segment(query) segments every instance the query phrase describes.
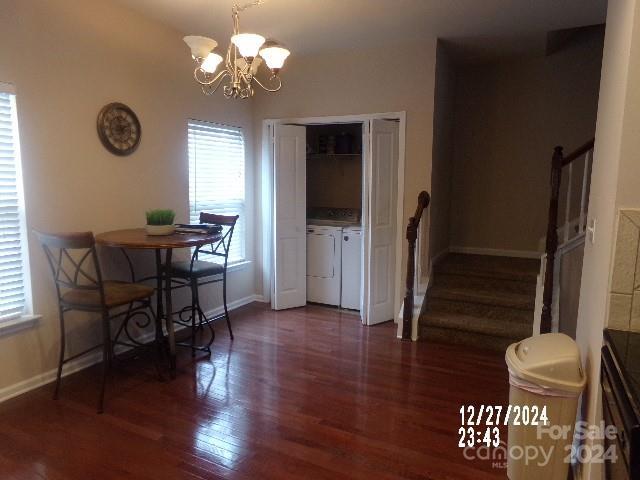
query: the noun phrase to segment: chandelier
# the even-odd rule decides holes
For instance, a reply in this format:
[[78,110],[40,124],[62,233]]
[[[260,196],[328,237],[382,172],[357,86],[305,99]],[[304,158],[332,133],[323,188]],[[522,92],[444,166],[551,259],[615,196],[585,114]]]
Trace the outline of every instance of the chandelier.
[[[222,90],[226,98],[248,98],[254,95],[254,83],[266,91],[273,92],[279,91],[283,84],[278,74],[290,52],[277,42],[252,33],[240,33],[239,26],[239,13],[253,6],[260,5],[265,0],[258,0],[242,6],[235,4],[232,9],[233,27],[233,34],[224,59],[214,51],[218,44],[214,39],[201,36],[184,36],[185,43],[190,47],[192,56],[196,63],[194,78],[201,86],[203,92],[208,95],[214,94],[222,84],[226,82]],[[256,75],[263,59],[270,71],[270,78],[263,83]],[[223,68],[217,74],[218,67],[223,62]]]

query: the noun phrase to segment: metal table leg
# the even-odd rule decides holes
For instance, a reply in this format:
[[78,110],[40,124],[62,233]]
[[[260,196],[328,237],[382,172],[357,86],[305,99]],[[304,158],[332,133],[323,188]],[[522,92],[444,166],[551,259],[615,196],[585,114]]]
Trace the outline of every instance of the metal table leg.
[[164,341],[164,334],[162,328],[162,319],[164,315],[163,300],[163,267],[161,255],[161,251],[157,248],[155,251],[156,275],[156,337],[157,347],[161,353],[163,351],[163,357],[165,353]]
[[171,378],[175,378],[176,374],[176,347],[174,327],[172,315],[173,307],[172,309],[171,274],[171,270],[172,248],[166,249],[164,270],[165,280],[165,298],[166,314],[165,316],[169,347],[170,367],[170,372]]
[[160,320],[164,316],[163,301],[162,295],[163,289],[163,267],[161,257],[161,252],[158,248],[155,251],[156,275],[156,306],[157,316]]

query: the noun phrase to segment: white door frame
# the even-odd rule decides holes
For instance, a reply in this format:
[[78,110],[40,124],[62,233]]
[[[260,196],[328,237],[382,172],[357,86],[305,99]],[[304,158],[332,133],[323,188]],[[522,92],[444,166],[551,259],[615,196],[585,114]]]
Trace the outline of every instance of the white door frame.
[[[402,296],[402,249],[404,237],[404,199],[406,140],[406,111],[350,115],[265,119],[262,123],[261,188],[262,194],[262,271],[263,289],[262,294],[266,303],[272,299],[273,283],[273,213],[272,209],[274,176],[273,167],[273,155],[272,134],[273,126],[277,123],[288,123],[304,125],[314,125],[345,123],[363,123],[363,136],[368,133],[368,121],[376,119],[386,119],[399,121],[399,147],[397,196],[396,203],[397,211],[395,247],[396,261],[395,270],[394,311],[399,311],[399,300]],[[368,218],[369,188],[367,176],[371,166],[371,155],[369,142],[363,145],[363,208],[362,217],[364,222]],[[368,244],[369,226],[363,224],[363,243],[365,247],[364,258],[368,258]],[[368,273],[363,271],[364,282],[368,282]],[[366,284],[363,282],[363,291],[366,292]],[[361,310],[364,320],[367,313]],[[367,262],[363,262],[363,268],[366,268]],[[397,317],[393,320],[398,321]]]

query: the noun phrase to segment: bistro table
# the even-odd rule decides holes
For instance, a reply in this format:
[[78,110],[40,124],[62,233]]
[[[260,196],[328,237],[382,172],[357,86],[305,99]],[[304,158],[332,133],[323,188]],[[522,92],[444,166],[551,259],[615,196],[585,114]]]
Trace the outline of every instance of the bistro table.
[[[157,309],[156,313],[158,320],[164,317],[168,339],[171,377],[175,377],[176,367],[176,348],[175,335],[172,316],[171,274],[172,252],[174,248],[190,248],[218,242],[221,238],[221,233],[209,234],[187,234],[175,233],[170,235],[156,236],[147,235],[145,228],[137,228],[105,232],[95,236],[96,243],[102,246],[122,249],[126,256],[126,249],[147,250],[154,250],[155,254],[156,274]],[[165,304],[163,307],[162,293],[164,287]],[[165,250],[164,265],[162,261],[162,250]],[[128,255],[127,260],[131,266]]]

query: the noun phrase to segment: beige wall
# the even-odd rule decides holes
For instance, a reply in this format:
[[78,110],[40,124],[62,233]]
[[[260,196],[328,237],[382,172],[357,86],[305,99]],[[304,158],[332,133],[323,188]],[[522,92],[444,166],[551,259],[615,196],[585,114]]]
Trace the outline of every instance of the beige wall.
[[[2,1],[0,6],[0,81],[16,85],[26,196],[28,229],[59,231],[92,230],[96,232],[144,225],[144,210],[155,207],[170,207],[178,211],[178,221],[188,219],[188,179],[186,121],[191,117],[243,126],[248,143],[247,189],[249,193],[248,204],[253,206],[251,103],[226,101],[220,97],[205,98],[192,80],[192,61],[179,33],[123,8],[114,2],[59,0]],[[58,321],[53,286],[43,253],[34,238],[30,236],[30,252],[35,312],[44,316],[35,328],[0,338],[0,396],[3,388],[51,370],[55,367],[58,344]],[[110,101],[122,101],[134,109],[142,124],[142,139],[138,150],[132,156],[121,158],[108,153],[99,142],[95,128],[96,116],[101,107]],[[230,297],[231,301],[255,294],[254,269],[250,267],[230,275]],[[77,315],[70,324],[73,350],[77,350],[95,336],[96,323]],[[253,256],[252,216],[248,216],[247,255]],[[219,295],[209,292],[209,296],[219,303]]]
[[307,207],[325,207],[362,209],[362,157],[358,155],[341,157],[337,156],[307,156]]
[[619,209],[617,216],[617,223],[611,280],[609,290],[607,324],[611,329],[640,332],[640,275],[640,263],[638,263],[638,251],[640,247],[640,209]]
[[[436,40],[425,44],[400,46],[371,50],[346,51],[302,57],[293,57],[282,73],[285,84],[278,95],[258,93],[254,101],[254,124],[257,140],[261,139],[262,120],[270,118],[294,118],[314,116],[328,116],[403,111],[407,113],[404,216],[407,220],[417,205],[417,196],[420,190],[430,188],[431,178],[432,126]],[[402,265],[405,266],[406,244],[403,249]],[[401,285],[398,285],[396,298],[400,298]],[[261,152],[259,140],[255,152]],[[411,75],[406,74],[407,67],[411,69]],[[400,305],[398,300],[396,312]]]
[[580,293],[582,269],[584,252],[584,245],[580,245],[563,254],[560,258],[559,275],[559,285],[560,297],[558,301],[559,307],[559,332],[564,333],[575,339],[576,335],[578,313]]
[[456,92],[454,165],[451,216],[451,246],[536,252],[539,239],[546,233],[550,163],[554,146],[563,145],[569,152],[594,136],[602,46],[602,34],[595,34],[551,56],[462,68],[458,73],[458,84]]
[[[638,159],[640,120],[640,92],[637,86],[640,81],[640,63],[637,59],[640,54],[640,5],[636,4],[630,59],[627,74],[627,83],[629,87],[626,92],[620,148],[620,160],[617,181],[616,203],[617,221],[614,257],[612,261],[612,277],[610,287],[611,295],[609,308],[608,325],[614,328],[640,331],[640,321],[637,310],[640,292],[637,287],[639,281],[640,265],[636,266],[640,226],[640,163]],[[631,307],[630,293],[633,297],[633,313],[630,318],[624,311],[627,305]],[[621,321],[624,316],[627,320],[626,327]]]
[[[433,151],[431,192],[431,204],[428,210],[429,218],[429,243],[430,247],[429,261],[437,255],[446,251],[449,247],[450,231],[451,186],[452,180],[454,137],[453,133],[454,119],[456,76],[454,66],[442,43],[438,42],[436,54],[436,74],[435,81]],[[427,270],[429,265],[423,265]]]
[[[640,41],[639,19],[635,0],[616,0],[609,2],[608,8],[596,133],[596,137],[588,219],[589,223],[596,221],[595,244],[588,241],[585,246],[577,329],[577,340],[580,347],[588,381],[587,390],[582,400],[582,417],[592,423],[601,420],[600,365],[600,352],[605,324],[612,258],[617,191],[620,184],[626,182],[625,176],[633,170],[626,171],[621,167],[632,158],[622,158],[623,146],[623,132],[627,130],[627,110],[634,109],[637,116],[638,103],[632,104],[629,100],[633,94],[628,86],[634,85],[630,73],[638,70],[640,59],[637,49]],[[588,464],[583,469],[583,478],[602,479],[602,470],[600,464]],[[637,182],[638,175],[628,180]],[[633,200],[628,197],[625,190],[625,200]]]

